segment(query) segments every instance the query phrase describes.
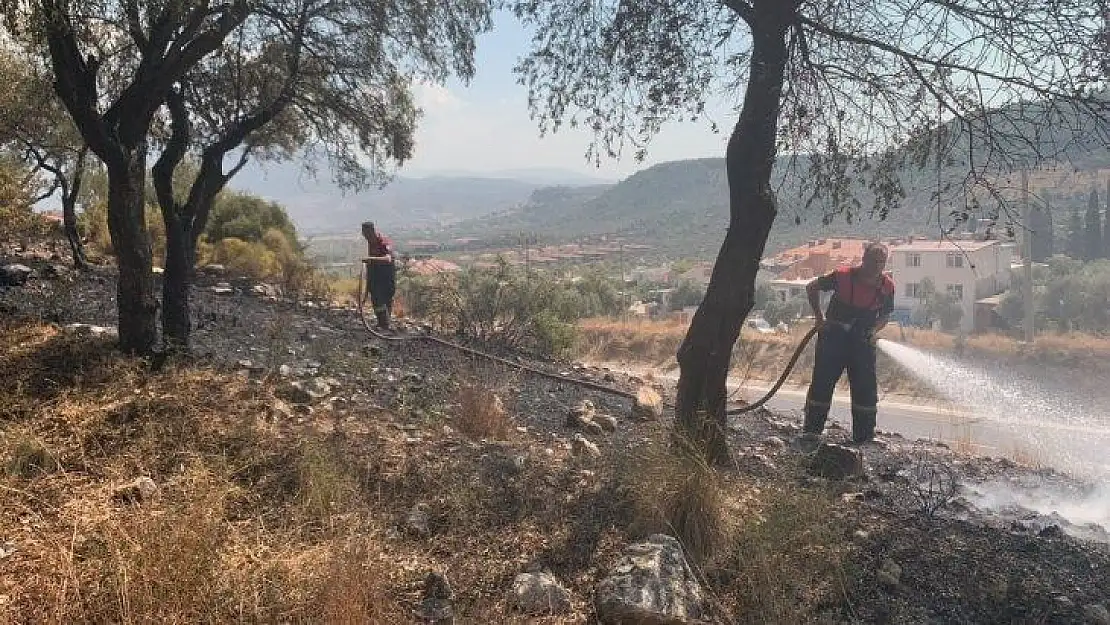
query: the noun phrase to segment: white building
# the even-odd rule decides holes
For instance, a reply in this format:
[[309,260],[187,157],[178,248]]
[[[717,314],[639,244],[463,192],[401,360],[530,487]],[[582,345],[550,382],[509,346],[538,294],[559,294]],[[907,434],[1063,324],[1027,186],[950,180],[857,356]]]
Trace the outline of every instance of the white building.
[[976,302],[997,295],[1009,287],[1014,251],[1014,244],[993,240],[911,240],[905,243],[892,245],[888,269],[893,275],[897,289],[895,297],[895,316],[904,320],[921,304],[922,292],[921,285],[926,278],[931,279],[937,290],[954,296],[964,309],[960,324],[966,332],[976,329]]

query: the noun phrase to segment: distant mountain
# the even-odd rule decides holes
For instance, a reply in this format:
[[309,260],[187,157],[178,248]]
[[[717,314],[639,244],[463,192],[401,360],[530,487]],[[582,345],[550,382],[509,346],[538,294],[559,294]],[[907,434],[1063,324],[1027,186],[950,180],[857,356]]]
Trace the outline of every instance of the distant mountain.
[[[585,240],[605,235],[652,246],[649,256],[713,259],[720,245],[728,225],[728,192],[724,159],[697,159],[659,164],[637,173],[618,184],[576,188],[537,189],[522,206],[454,224],[441,233],[420,232],[422,238],[478,237],[493,246],[522,232],[534,232],[545,242]],[[938,236],[956,202],[963,206],[963,196],[954,197],[955,182],[965,174],[958,165],[940,169],[940,203],[938,207],[937,169],[907,169],[898,176],[907,194],[900,207],[883,220],[869,216],[870,192],[861,185],[854,190],[862,203],[853,224],[836,215],[826,225],[822,205],[804,206],[803,180],[806,174],[806,158],[789,165],[784,158],[775,174],[779,212],[767,244],[767,252],[784,249],[814,238],[841,236],[866,237],[892,237],[913,234]],[[1030,175],[1033,192],[1051,197],[1058,239],[1067,235],[1060,229],[1073,205],[1083,207],[1091,187],[1103,189],[1110,174],[1110,157],[1099,171],[1096,159],[1087,161],[1094,169],[1077,171],[1070,166],[1037,170]]]
[[284,206],[302,233],[311,234],[354,231],[362,221],[373,220],[387,230],[408,229],[439,230],[448,225],[516,207],[525,203],[534,191],[548,184],[544,179],[577,179],[581,185],[594,179],[571,172],[552,170],[520,170],[520,176],[529,175],[529,179],[517,178],[507,171],[504,175],[458,176],[398,177],[383,188],[353,194],[342,191],[331,179],[330,173],[321,170],[315,177],[300,164],[284,163],[259,165],[252,163],[232,179],[230,187],[278,202]]
[[530,183],[540,186],[569,186],[573,187],[612,184],[617,180],[586,174],[571,170],[556,168],[520,168],[479,172],[464,170],[440,170],[427,172],[419,171],[410,172],[409,177],[415,178],[438,177],[463,178],[508,179]]

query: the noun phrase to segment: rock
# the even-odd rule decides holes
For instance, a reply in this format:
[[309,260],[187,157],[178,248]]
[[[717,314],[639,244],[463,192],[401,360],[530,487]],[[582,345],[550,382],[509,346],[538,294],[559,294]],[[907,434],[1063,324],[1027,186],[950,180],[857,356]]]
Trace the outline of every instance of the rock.
[[618,425],[618,421],[614,416],[608,415],[600,415],[594,418],[594,422],[601,426],[601,428],[607,432],[616,432]]
[[203,267],[202,270],[204,273],[212,275],[221,275],[226,273],[226,269],[224,265],[218,264],[208,264]]
[[861,530],[855,530],[852,535],[853,539],[858,542],[866,542],[870,537],[869,531]]
[[580,434],[575,434],[572,440],[572,453],[577,456],[584,456],[592,458],[597,458],[601,456],[601,452],[598,446],[590,441]]
[[43,268],[43,276],[49,279],[56,279],[63,278],[69,275],[70,269],[63,265],[57,264],[49,264]]
[[220,282],[210,288],[211,292],[215,294],[222,295],[230,295],[234,293],[234,289],[229,283],[225,282]]
[[117,328],[109,326],[99,326],[81,323],[72,323],[63,327],[67,331],[81,336],[104,337],[114,339],[118,338],[118,332]]
[[276,298],[280,295],[278,288],[272,285],[266,284],[260,284],[252,286],[251,291],[252,294],[259,297]]
[[569,409],[567,415],[566,425],[570,427],[579,427],[581,422],[587,420],[591,420],[597,411],[592,403],[589,399],[581,401]]
[[287,364],[283,364],[279,366],[278,372],[281,377],[290,377],[293,372],[291,367]]
[[453,607],[454,595],[446,576],[437,572],[432,572],[425,578],[423,596],[420,609],[420,616],[424,622],[439,625],[450,625],[454,623],[454,611]]
[[1074,602],[1070,598],[1065,595],[1062,595],[1055,597],[1054,601],[1059,609],[1066,611],[1070,611],[1074,606]]
[[595,601],[599,623],[613,625],[631,623],[646,625],[669,625],[698,624],[708,621],[708,604],[701,587],[686,561],[679,541],[669,536],[657,534],[649,537],[646,541],[628,546],[608,576],[600,582],[596,590]]
[[113,492],[112,497],[113,501],[118,503],[131,504],[133,503],[140,504],[150,500],[158,491],[158,487],[152,479],[143,475],[130,483],[116,488]]
[[840,445],[823,443],[818,448],[811,462],[809,469],[811,474],[829,479],[838,480],[856,476],[861,476],[865,473],[862,454],[858,451]]
[[663,413],[663,405],[662,398],[657,391],[647,386],[641,386],[637,391],[635,400],[634,400],[631,413],[633,418],[645,421],[658,419],[662,417]]
[[313,396],[297,381],[280,385],[275,392],[278,397],[296,405],[303,405],[311,403]]
[[427,504],[423,503],[417,503],[407,512],[405,520],[405,530],[412,534],[422,537],[427,537],[431,533],[429,525],[430,519],[429,508]]
[[1105,604],[1098,603],[1086,605],[1083,609],[1084,621],[1090,625],[1110,625],[1110,611]]
[[242,359],[237,362],[237,366],[242,369],[246,369],[249,370],[254,368],[253,362],[249,359]]
[[18,549],[15,543],[9,542],[0,543],[0,560],[4,559],[14,554]]
[[784,449],[786,445],[785,441],[781,438],[776,436],[769,436],[764,440],[763,445],[770,449]]
[[294,419],[296,414],[293,408],[286,402],[280,399],[275,398],[270,407],[270,413],[272,418],[276,420],[281,419],[281,420],[290,421]]
[[564,588],[554,576],[547,572],[521,573],[515,579],[507,601],[513,608],[530,615],[537,615],[546,614],[553,615],[564,614],[570,610],[571,604],[569,592]]
[[877,573],[876,578],[880,585],[889,590],[896,590],[900,585],[902,570],[901,566],[892,560],[888,559],[884,559]]
[[34,273],[30,267],[22,264],[11,264],[0,267],[0,286],[22,286]]

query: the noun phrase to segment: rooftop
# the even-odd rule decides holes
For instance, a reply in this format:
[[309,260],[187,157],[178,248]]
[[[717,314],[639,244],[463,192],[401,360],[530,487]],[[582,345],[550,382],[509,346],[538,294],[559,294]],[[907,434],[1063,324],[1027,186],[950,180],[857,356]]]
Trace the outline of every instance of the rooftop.
[[914,240],[913,242],[890,245],[890,252],[973,252],[988,247],[999,244],[999,240]]

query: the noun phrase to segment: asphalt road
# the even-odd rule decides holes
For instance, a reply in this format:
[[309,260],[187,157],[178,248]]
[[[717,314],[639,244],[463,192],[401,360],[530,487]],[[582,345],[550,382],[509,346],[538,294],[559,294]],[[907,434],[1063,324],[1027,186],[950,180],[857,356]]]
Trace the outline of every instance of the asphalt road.
[[[909,439],[928,438],[941,440],[966,453],[994,456],[1005,456],[1035,464],[1102,475],[1110,474],[1110,424],[1076,424],[1059,421],[1036,420],[1025,415],[1007,415],[1002,418],[980,413],[968,408],[935,403],[905,403],[904,398],[882,398],[879,403],[878,430],[897,433]],[[782,388],[766,406],[776,412],[793,415],[800,421],[805,395],[805,388]],[[851,421],[849,392],[839,389],[834,398],[830,419],[850,428]],[[763,395],[768,387],[746,386],[739,393],[750,401]]]
[[[1095,424],[1068,423],[1066,414],[1058,415],[1058,421],[1026,414],[990,415],[990,407],[978,409],[941,402],[929,402],[894,396],[881,397],[877,421],[880,432],[896,433],[908,439],[929,438],[943,441],[960,452],[978,455],[1006,457],[1028,464],[1050,467],[1102,478],[1110,475],[1110,409],[1104,422]],[[806,387],[783,387],[766,405],[772,411],[794,417],[801,424]],[[850,429],[850,396],[847,389],[837,389],[829,419]],[[739,390],[740,380],[729,387],[748,402],[758,399],[769,389],[769,385],[748,384]],[[657,379],[677,381],[677,372],[663,373],[655,370],[650,373]],[[612,370],[622,370],[634,375],[643,375],[648,371],[606,364]],[[735,417],[742,422],[744,416]]]

